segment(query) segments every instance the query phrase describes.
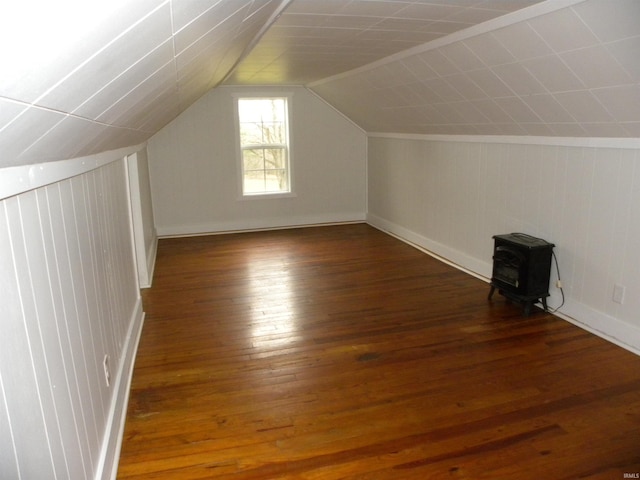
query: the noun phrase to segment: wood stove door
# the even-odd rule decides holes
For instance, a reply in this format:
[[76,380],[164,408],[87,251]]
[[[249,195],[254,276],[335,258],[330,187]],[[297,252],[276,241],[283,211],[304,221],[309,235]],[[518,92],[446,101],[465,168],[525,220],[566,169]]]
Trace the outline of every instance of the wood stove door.
[[502,284],[506,287],[511,286],[513,291],[518,290],[522,287],[523,273],[523,269],[526,265],[526,257],[521,251],[508,245],[500,245],[495,248],[494,256],[493,275],[493,280]]

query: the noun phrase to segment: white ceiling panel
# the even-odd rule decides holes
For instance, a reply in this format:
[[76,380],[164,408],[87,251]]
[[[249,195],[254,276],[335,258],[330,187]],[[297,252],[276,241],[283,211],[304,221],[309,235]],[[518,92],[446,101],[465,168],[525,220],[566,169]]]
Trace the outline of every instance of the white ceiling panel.
[[[270,83],[280,78],[288,78],[288,83],[305,84],[362,66],[388,56],[426,43],[516,10],[535,4],[537,0],[508,0],[501,2],[489,2],[461,0],[438,1],[410,0],[294,0],[273,27],[264,35],[257,49],[247,56],[237,70],[225,83],[232,84],[257,84]],[[341,53],[337,49],[346,50],[349,55],[342,55],[339,64],[332,60]],[[310,44],[316,46],[316,53],[311,53],[304,48]],[[330,55],[323,55],[320,51],[334,49]],[[357,44],[357,51],[349,50]]]
[[587,90],[580,91],[564,92],[553,94],[557,101],[576,119],[589,119],[590,123],[607,123],[615,121],[613,117],[596,98],[593,93]]
[[[363,67],[337,77],[313,83],[311,87],[331,102],[334,82],[341,87],[340,98],[343,103],[350,95],[366,104],[366,120],[358,112],[357,100],[350,101],[349,109],[353,117],[372,127],[371,115],[395,119],[391,131],[422,133],[450,133],[520,135],[628,136],[637,130],[634,120],[640,121],[640,98],[637,74],[640,70],[640,42],[637,35],[623,40],[604,32],[607,28],[600,24],[595,28],[589,23],[602,20],[605,26],[621,16],[620,12],[611,13],[609,18],[595,19],[609,11],[606,0],[574,1],[563,7],[557,2],[541,4],[538,13],[533,6],[510,24],[486,22],[486,31],[462,36],[459,40],[452,35],[449,42],[436,42],[389,57],[387,62],[377,62],[376,68]],[[385,93],[385,101],[377,100],[380,89],[391,84],[409,85],[416,95],[410,97],[424,99],[429,105],[428,121],[416,123],[417,112],[403,119],[402,112],[408,104]],[[637,34],[629,25],[624,34]],[[396,72],[392,83],[389,78],[388,71]],[[635,3],[627,13],[631,15],[635,12]],[[434,106],[440,115],[432,115]],[[420,81],[420,72],[426,77]]]
[[555,52],[559,53],[579,48],[583,48],[589,46],[597,44],[598,40],[591,30],[572,9],[567,8],[532,19],[528,22],[534,29]]
[[605,107],[610,114],[618,121],[625,122],[637,121],[640,116],[640,85],[636,84],[632,84],[593,90],[593,93],[596,97]]
[[74,114],[87,118],[97,118],[103,113],[143,82],[154,74],[159,70],[174,62],[173,47],[173,42],[169,39],[132,66],[97,92],[83,104],[73,111]]
[[589,89],[633,83],[633,78],[609,52],[603,44],[576,50],[561,54],[560,57],[564,63],[577,77],[581,79],[583,84]]
[[50,130],[66,118],[66,114],[36,107],[29,107],[22,112],[19,116],[15,118],[0,131],[0,160],[3,166],[14,166],[23,163],[18,159],[21,154]]
[[616,59],[621,66],[631,75],[633,81],[636,82],[640,81],[640,35],[615,42],[605,44],[605,46],[612,57]]
[[0,5],[0,42],[13,48],[0,49],[0,166],[63,159],[143,142],[210,90],[222,83],[244,85],[305,84],[368,131],[412,133],[519,135],[635,136],[640,126],[640,0],[411,0],[127,0],[24,0]]
[[157,47],[167,42],[171,37],[170,9],[167,3],[153,12],[107,46],[76,70],[71,73],[47,94],[37,100],[38,104],[50,108],[67,112],[71,112],[84,103],[102,89],[153,52]]
[[243,19],[242,12],[247,10],[249,2],[235,2],[227,0],[223,0],[210,8],[193,21],[180,30],[175,33],[174,38],[176,53],[180,54],[185,50],[197,42],[201,43],[209,43],[217,37],[215,31],[221,31],[221,26],[225,24],[227,30],[237,30]]
[[514,121],[493,99],[488,98],[481,100],[477,100],[470,103],[480,110],[490,123],[498,125],[503,125]]
[[546,123],[575,123],[575,119],[551,94],[544,94],[540,95],[534,95],[523,97],[523,100],[529,107],[540,119]]
[[437,50],[430,50],[420,55],[421,60],[428,65],[435,71],[437,75],[442,76],[451,75],[459,72],[460,70],[456,67],[455,63],[446,56],[445,52]]
[[599,38],[601,42],[605,43],[640,35],[640,3],[636,0],[615,0],[615,2],[608,2],[604,1],[594,2],[586,2],[575,7],[574,9],[577,14],[595,35]]
[[560,57],[554,55],[550,56],[542,57],[527,60],[521,63],[523,67],[527,70],[550,92],[558,92],[579,90],[585,88],[584,84],[576,74],[569,69]]
[[552,54],[553,50],[535,30],[526,22],[521,22],[497,30],[491,35],[500,42],[502,48],[506,49],[513,56],[506,61],[514,62],[518,59],[522,60]]
[[516,59],[509,51],[506,47],[501,44],[492,34],[487,34],[485,35],[477,36],[464,42],[484,63],[487,66],[493,66],[511,63],[515,63]]
[[511,118],[515,122],[524,126],[529,123],[541,123],[544,121],[519,97],[503,97],[495,99],[495,100],[499,107],[503,109]]
[[[627,16],[637,18],[638,2],[620,2],[613,5],[605,0],[545,2],[509,16],[509,23],[501,19],[493,20],[455,35],[394,55],[374,64],[375,68],[366,66],[341,75],[312,83],[311,88],[332,103],[334,85],[340,89],[340,101],[349,103],[350,116],[362,125],[416,133],[590,136],[632,136],[637,132],[640,119],[640,23],[620,20]],[[379,92],[385,91],[384,99],[391,98],[383,85],[391,85],[387,75],[380,75],[384,70],[396,72],[392,82],[403,87],[403,98],[422,98],[429,104],[427,120],[417,123],[418,111],[407,117],[396,114],[408,106],[401,101],[377,100]],[[370,116],[384,116],[395,120],[393,126],[370,120]],[[615,23],[620,23],[622,33],[614,34]],[[362,102],[363,114],[358,113],[358,102]],[[423,71],[426,79],[415,82]],[[413,89],[416,95],[410,95],[406,88]],[[433,115],[434,107],[440,115]]]
[[547,93],[545,87],[520,63],[510,63],[493,67],[492,71],[517,95],[527,95]]
[[6,47],[0,49],[0,95],[28,102],[33,102],[73,71],[167,0],[138,0],[132,3],[125,0],[95,1],[84,1],[62,0],[53,2],[38,0],[4,1],[0,6],[0,44]]
[[197,21],[201,16],[221,2],[223,0],[202,1],[204,0],[182,0],[180,1],[172,2],[171,6],[172,8],[173,29],[174,34],[180,31],[189,24]]
[[72,156],[80,156],[82,151],[105,131],[106,126],[77,117],[67,116],[66,117],[28,147],[22,151],[19,157],[20,163],[28,163],[52,161],[58,159],[67,152],[73,152]]
[[454,64],[457,69],[462,72],[466,72],[484,68],[486,65],[467,45],[462,42],[458,42],[442,48],[442,53],[450,62]]
[[26,110],[29,106],[21,102],[14,101],[0,97],[0,133],[6,125],[15,119]]
[[288,4],[290,0],[60,0],[23,0],[19,2],[5,2],[0,5],[0,42],[13,47],[0,50],[0,166],[64,159],[79,154],[97,153],[146,140],[183,111],[195,100],[220,83],[272,19],[273,14]]
[[463,98],[468,101],[482,99],[487,97],[486,93],[476,84],[473,82],[467,74],[461,73],[459,74],[451,75],[444,78],[445,81],[460,93]]
[[175,94],[176,87],[175,78],[175,67],[171,64],[167,64],[126,94],[96,118],[100,122],[121,127],[138,128],[134,123],[128,120],[131,116],[136,115],[137,111],[145,109],[140,106],[145,105],[165,92],[169,91]]
[[510,88],[490,69],[480,69],[468,73],[469,78],[484,92],[486,96],[494,98],[514,95],[516,93]]

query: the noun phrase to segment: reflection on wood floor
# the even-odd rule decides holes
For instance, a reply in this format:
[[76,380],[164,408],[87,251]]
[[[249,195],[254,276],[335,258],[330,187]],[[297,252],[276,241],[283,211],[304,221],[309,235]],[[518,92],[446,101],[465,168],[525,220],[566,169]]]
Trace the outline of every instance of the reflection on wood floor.
[[560,319],[538,311],[523,319],[520,308],[497,296],[486,302],[489,286],[365,224],[160,240],[154,285],[143,293],[146,318],[136,362],[119,468],[118,479],[447,479],[622,479],[624,473],[640,473],[640,358]]

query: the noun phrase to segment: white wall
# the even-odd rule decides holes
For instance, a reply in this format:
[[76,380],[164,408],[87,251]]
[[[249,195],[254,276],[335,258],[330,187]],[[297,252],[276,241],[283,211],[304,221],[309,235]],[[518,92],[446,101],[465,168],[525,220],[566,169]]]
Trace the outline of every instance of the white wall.
[[130,186],[131,205],[137,268],[140,287],[147,288],[151,286],[157,248],[157,236],[154,223],[147,150],[144,148],[127,157],[127,163]]
[[[489,143],[476,136],[477,141],[453,141],[377,136],[369,139],[369,221],[487,278],[491,276],[492,235],[513,232],[524,232],[555,243],[567,302],[560,312],[585,327],[640,353],[640,263],[637,258],[640,247],[640,148],[615,148],[615,140],[610,141],[610,147],[571,146],[575,141],[552,140],[556,145],[520,143]],[[615,283],[627,287],[623,305],[611,300]],[[560,292],[554,286],[551,290],[550,309],[560,304]],[[484,301],[484,294],[480,293],[478,302]]]
[[[101,159],[97,168],[85,171],[96,159],[69,160],[58,165],[63,176],[77,166],[82,173],[0,199],[0,477],[4,479],[78,479],[111,478],[115,473],[119,440],[134,353],[143,318],[134,262],[125,162],[122,155],[107,160]],[[0,183],[14,183],[16,171],[0,170]],[[103,363],[105,354],[109,357],[111,384],[106,385]],[[39,168],[29,167],[31,180],[37,182]],[[44,171],[53,171],[57,165],[51,164]]]
[[220,87],[211,91],[149,141],[148,150],[155,220],[158,235],[173,235],[348,221],[364,221],[366,208],[366,134],[315,95],[301,87],[259,88],[271,96],[293,91],[290,135],[294,197],[244,200],[240,198],[238,176],[234,115],[234,93],[253,91],[247,88]]

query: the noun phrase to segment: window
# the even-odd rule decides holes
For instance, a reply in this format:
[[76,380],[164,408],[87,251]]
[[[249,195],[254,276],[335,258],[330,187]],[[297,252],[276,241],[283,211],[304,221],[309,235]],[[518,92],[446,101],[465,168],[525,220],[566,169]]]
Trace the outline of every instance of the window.
[[262,98],[238,98],[237,102],[241,160],[241,172],[242,194],[246,196],[256,195],[291,193],[290,179],[287,106],[287,98],[280,97],[274,98]]

